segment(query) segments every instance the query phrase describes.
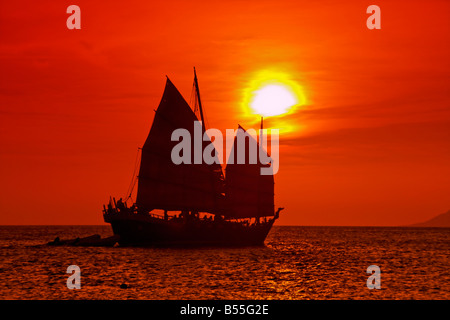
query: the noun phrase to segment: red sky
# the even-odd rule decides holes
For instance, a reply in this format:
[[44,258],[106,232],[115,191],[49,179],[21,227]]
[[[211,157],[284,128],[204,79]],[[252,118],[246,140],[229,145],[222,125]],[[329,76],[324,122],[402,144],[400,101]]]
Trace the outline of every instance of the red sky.
[[381,30],[368,30],[366,8],[375,3],[364,1],[160,1],[75,1],[81,9],[81,30],[68,30],[66,8],[73,3],[57,1],[19,1],[0,2],[0,224],[102,224],[101,207],[111,196],[124,197],[131,179],[137,150],[144,142],[168,75],[189,102],[193,77],[192,67],[196,66],[209,126],[223,130],[241,125],[248,128],[257,126],[258,116],[252,117],[241,108],[244,93],[256,72],[266,69],[286,73],[303,88],[308,103],[287,116],[266,119],[266,127],[278,128],[287,123],[297,130],[280,135],[280,169],[276,177],[276,204],[286,208],[277,224],[284,225],[402,225],[425,220],[450,209],[450,3],[446,1],[376,1],[381,10]]

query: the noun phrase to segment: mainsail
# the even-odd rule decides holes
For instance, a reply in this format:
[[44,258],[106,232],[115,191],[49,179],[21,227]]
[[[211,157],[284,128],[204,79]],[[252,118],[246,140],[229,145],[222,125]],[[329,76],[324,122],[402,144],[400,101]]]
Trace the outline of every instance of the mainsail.
[[[274,216],[274,179],[273,175],[261,175],[260,169],[263,167],[270,167],[270,163],[261,163],[259,152],[267,157],[266,151],[262,149],[256,140],[240,126],[235,137],[234,142],[226,168],[226,182],[225,186],[226,202],[226,218],[245,218],[269,216]],[[245,156],[242,157],[244,163],[239,163],[237,153],[245,150]],[[244,148],[239,149],[239,139],[245,139]],[[252,151],[254,156],[253,161],[251,155]]]
[[[164,94],[158,108],[149,134],[143,146],[138,181],[138,186],[136,203],[140,210],[150,211],[154,209],[173,210],[184,210],[214,213],[219,213],[224,191],[224,182],[222,170],[220,164],[209,165],[205,163],[199,164],[173,164],[171,157],[171,151],[178,141],[171,141],[172,132],[177,129],[185,129],[189,131],[193,139],[194,135],[194,122],[199,120],[171,81],[167,78]],[[194,155],[194,144],[191,139],[191,155]],[[202,150],[207,145],[212,141],[204,141]],[[205,132],[203,126],[201,134]]]

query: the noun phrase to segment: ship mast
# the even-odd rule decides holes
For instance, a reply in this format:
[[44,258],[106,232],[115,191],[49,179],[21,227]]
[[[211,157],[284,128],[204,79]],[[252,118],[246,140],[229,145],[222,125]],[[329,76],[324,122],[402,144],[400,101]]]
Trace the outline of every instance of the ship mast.
[[[259,139],[259,146],[260,150],[262,148],[263,140],[263,116],[261,116],[260,132]],[[259,155],[258,156],[259,158]]]
[[261,120],[260,131],[260,147],[262,144],[262,140],[263,124],[263,116],[261,116]]
[[195,66],[194,69],[194,82],[196,90],[198,101],[200,113],[202,124],[203,131],[206,131],[204,118],[202,106],[200,95],[199,87],[197,78]]

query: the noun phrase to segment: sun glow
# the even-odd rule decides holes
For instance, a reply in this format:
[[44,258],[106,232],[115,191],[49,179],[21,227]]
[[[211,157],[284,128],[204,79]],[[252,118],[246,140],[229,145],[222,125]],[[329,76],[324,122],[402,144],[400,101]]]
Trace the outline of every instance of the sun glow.
[[288,113],[293,110],[295,106],[305,105],[305,99],[303,93],[302,88],[285,73],[269,71],[263,71],[258,73],[254,76],[245,93],[244,106],[248,111],[250,113],[257,114],[265,117],[283,115]]
[[274,116],[283,114],[287,112],[289,108],[297,104],[297,100],[295,96],[290,92],[288,88],[282,85],[276,84],[269,84],[256,91],[255,91],[253,99],[251,103],[251,108],[257,113],[263,116]]

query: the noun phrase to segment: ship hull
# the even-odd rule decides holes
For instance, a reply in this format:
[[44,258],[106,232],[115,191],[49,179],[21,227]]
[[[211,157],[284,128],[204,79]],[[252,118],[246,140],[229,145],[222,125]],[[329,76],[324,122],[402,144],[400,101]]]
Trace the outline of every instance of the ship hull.
[[274,219],[258,224],[248,225],[237,222],[223,221],[214,221],[203,219],[194,219],[190,220],[182,219],[172,219],[166,220],[148,215],[144,215],[131,213],[114,213],[112,214],[104,214],[104,221],[111,224],[114,234],[120,237],[119,244],[123,246],[259,246],[264,245],[264,241],[273,225]]

